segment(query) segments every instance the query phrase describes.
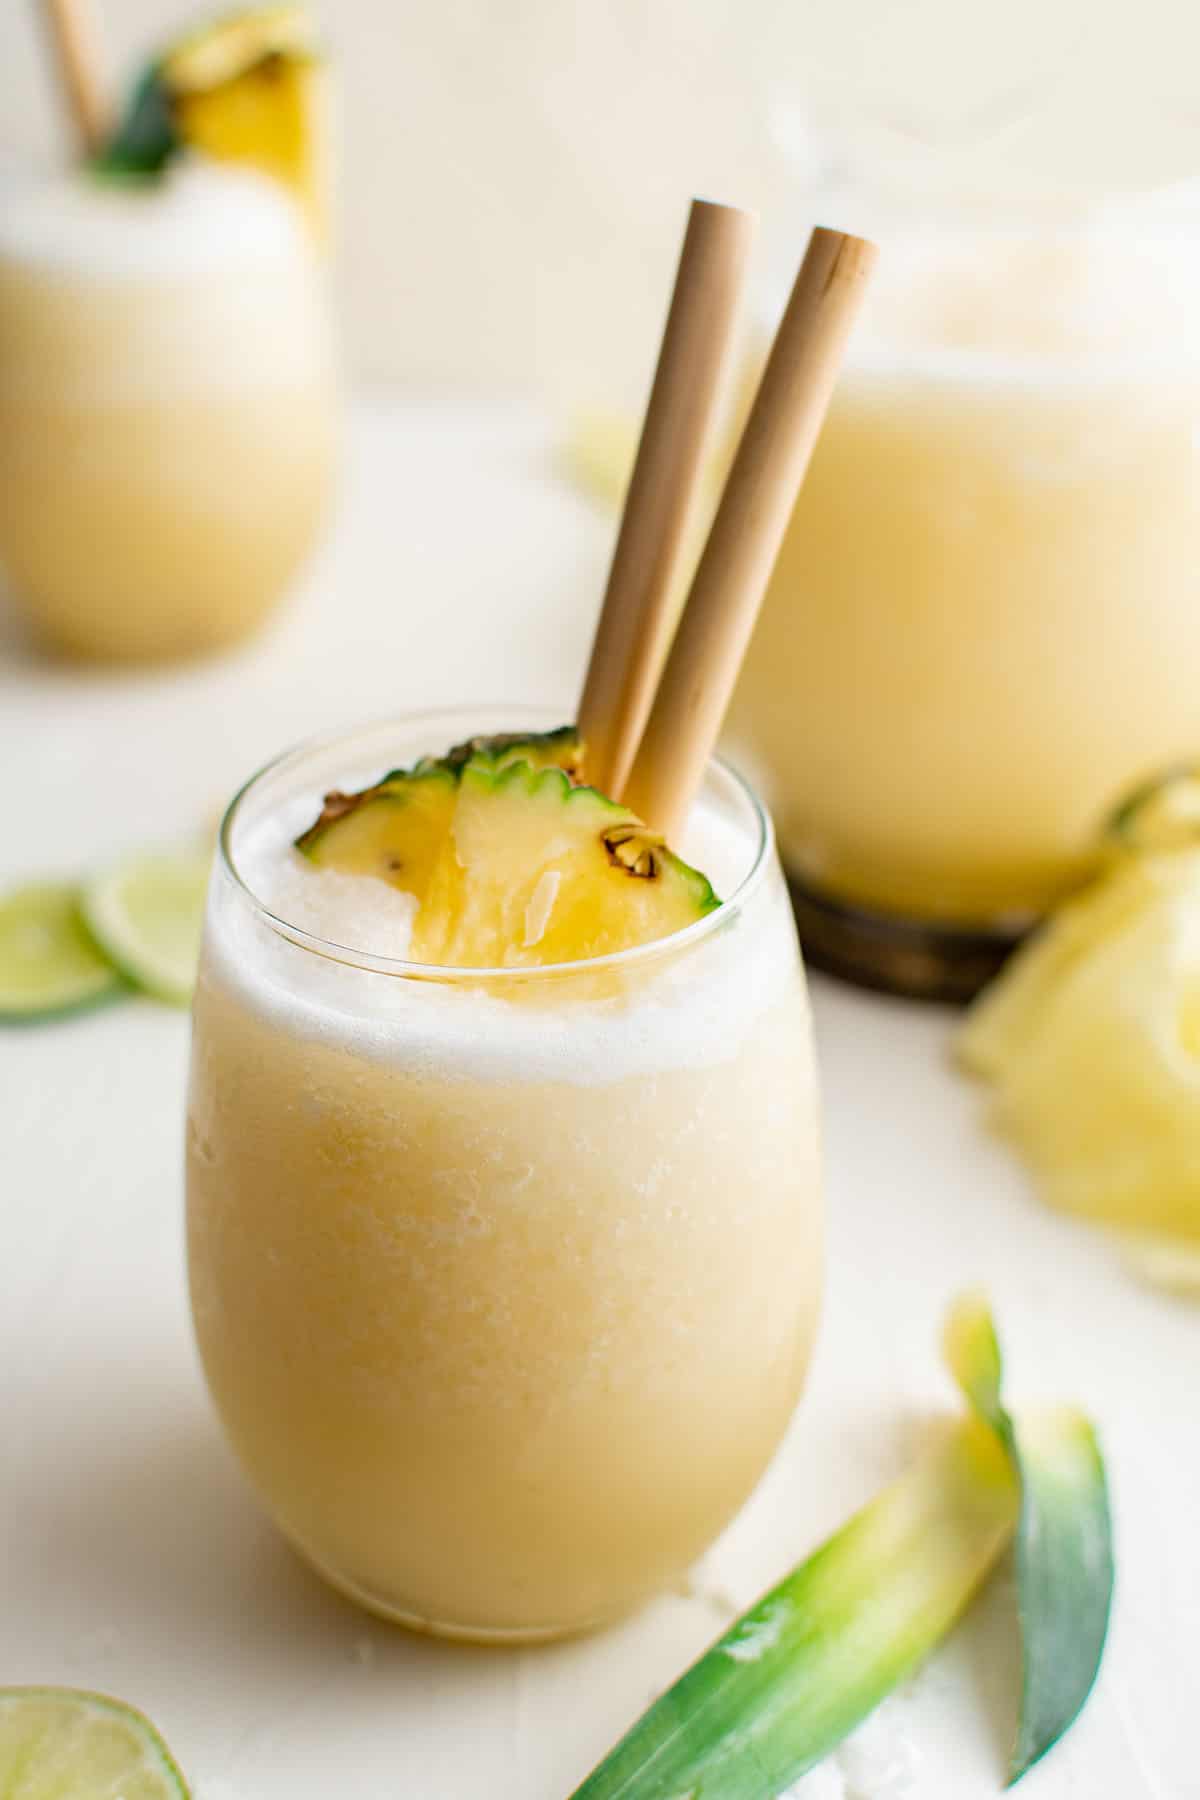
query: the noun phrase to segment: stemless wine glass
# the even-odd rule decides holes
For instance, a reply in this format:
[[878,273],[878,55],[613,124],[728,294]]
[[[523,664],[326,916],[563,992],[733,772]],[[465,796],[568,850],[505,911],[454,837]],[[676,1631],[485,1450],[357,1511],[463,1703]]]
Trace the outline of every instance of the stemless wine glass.
[[252,172],[193,160],[153,180],[125,182],[82,170],[43,179],[7,177],[0,183],[0,563],[14,602],[45,645],[72,656],[128,661],[176,658],[215,649],[249,635],[279,599],[315,541],[332,480],[336,432],[335,385],[324,270],[298,209],[282,187]]
[[196,999],[188,1140],[188,1238],[193,1314],[207,1379],[234,1448],[284,1533],[332,1583],[373,1610],[417,1628],[480,1639],[550,1638],[615,1616],[676,1578],[721,1530],[757,1483],[794,1409],[811,1350],[820,1296],[822,1249],[815,1080],[804,974],[769,822],[751,792],[726,766],[710,765],[686,851],[707,856],[726,903],[671,938],[587,962],[540,969],[461,970],[415,965],[355,949],[352,918],[317,934],[278,898],[311,877],[297,867],[279,889],[292,837],[314,817],[326,788],[350,786],[471,734],[528,723],[510,708],[409,719],[287,753],[246,785],[224,820]]

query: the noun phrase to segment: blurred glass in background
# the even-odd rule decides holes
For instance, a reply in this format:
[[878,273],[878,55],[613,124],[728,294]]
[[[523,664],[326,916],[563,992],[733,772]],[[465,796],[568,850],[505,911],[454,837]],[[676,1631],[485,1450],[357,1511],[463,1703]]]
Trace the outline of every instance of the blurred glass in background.
[[1103,820],[1132,783],[1200,749],[1200,581],[1200,195],[1186,187],[1150,198],[1022,212],[965,205],[875,206],[874,227],[888,247],[776,568],[740,683],[733,728],[763,766],[785,856],[794,875],[829,898],[879,913],[1012,934],[1090,873]]
[[65,654],[125,660],[160,659],[214,649],[245,637],[283,594],[320,528],[332,474],[335,432],[332,357],[322,270],[289,196],[260,175],[195,162],[147,184],[113,184],[78,173],[7,179],[0,188],[0,439],[5,445],[0,493],[0,556],[15,603],[43,641]]
[[28,35],[49,27],[77,139],[50,169],[16,159],[0,173],[0,553],[12,602],[42,643],[68,656],[125,661],[170,659],[224,647],[248,635],[286,591],[323,522],[336,449],[333,356],[322,247],[327,197],[323,131],[327,74],[303,6],[277,7],[240,23],[188,28],[178,19],[147,46],[120,90],[86,53],[71,54],[79,24],[105,24],[102,6],[42,7],[20,8]]
[[959,998],[976,990],[1021,931],[1092,872],[1104,819],[1137,781],[1197,752],[1200,650],[1200,187],[1189,178],[1200,159],[1200,117],[1179,74],[1200,48],[1198,15],[1154,0],[1131,33],[1127,14],[1073,4],[956,10],[925,0],[905,9],[850,7],[829,23],[829,59],[776,122],[820,206],[877,238],[883,251],[872,294],[778,563],[735,701],[732,731],[757,762],[793,876],[802,931],[813,959],[880,985]]

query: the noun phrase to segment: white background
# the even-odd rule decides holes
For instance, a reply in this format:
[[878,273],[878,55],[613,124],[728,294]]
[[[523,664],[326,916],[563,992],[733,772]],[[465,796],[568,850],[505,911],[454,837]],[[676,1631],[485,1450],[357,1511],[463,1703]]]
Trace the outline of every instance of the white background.
[[[1200,165],[1200,7],[1183,0],[746,0],[324,0],[316,5],[339,65],[344,162],[341,270],[350,367],[357,373],[421,388],[503,388],[578,406],[641,400],[689,195],[699,192],[761,210],[763,225],[757,272],[768,301],[791,275],[814,215],[827,210],[815,141],[854,147],[861,172],[911,190],[1001,184],[1039,195],[1062,184],[1088,193],[1180,175]],[[48,152],[61,141],[55,94],[37,31],[36,0],[4,0],[0,8],[0,151]],[[104,30],[109,70],[124,77],[181,24],[219,8],[196,0],[92,0]],[[844,199],[827,224],[861,227],[859,202]]]

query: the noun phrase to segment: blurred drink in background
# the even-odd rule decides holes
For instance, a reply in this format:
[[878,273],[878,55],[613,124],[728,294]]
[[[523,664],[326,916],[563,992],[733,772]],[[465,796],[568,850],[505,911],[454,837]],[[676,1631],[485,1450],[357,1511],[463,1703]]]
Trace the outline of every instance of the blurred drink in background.
[[[1087,873],[1104,815],[1138,777],[1200,750],[1200,530],[1196,438],[1200,417],[1200,257],[1191,214],[1162,200],[1034,228],[991,224],[985,207],[968,224],[918,232],[884,225],[871,315],[855,345],[793,519],[741,681],[733,730],[761,767],[787,865],[813,905],[800,904],[810,949],[876,979],[937,990],[945,977],[929,940],[914,963],[911,937],[890,961],[879,930],[891,922],[1011,936]],[[875,916],[856,945],[854,915]]]
[[253,630],[282,594],[312,545],[325,512],[335,449],[335,389],[322,268],[302,215],[284,188],[253,172],[192,159],[151,180],[123,182],[82,171],[0,187],[0,562],[16,603],[44,643],[75,656],[137,660],[185,656],[235,642]]

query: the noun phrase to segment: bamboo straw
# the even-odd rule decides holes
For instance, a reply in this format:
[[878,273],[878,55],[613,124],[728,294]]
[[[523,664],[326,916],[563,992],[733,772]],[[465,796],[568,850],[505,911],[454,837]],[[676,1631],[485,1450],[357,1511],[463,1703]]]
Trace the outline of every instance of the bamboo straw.
[[579,732],[586,745],[588,780],[615,798],[620,795],[647,717],[671,631],[670,600],[688,537],[688,525],[701,489],[703,470],[731,344],[743,274],[755,226],[754,216],[732,207],[693,200],[654,379],[579,708]]
[[42,9],[53,48],[62,89],[84,154],[93,153],[103,145],[110,123],[110,110],[100,70],[97,30],[86,0],[42,0]]
[[873,244],[820,226],[814,231],[772,348],[719,505],[622,800],[668,838],[678,831],[712,752],[762,599],[831,396],[845,348],[876,254]]

